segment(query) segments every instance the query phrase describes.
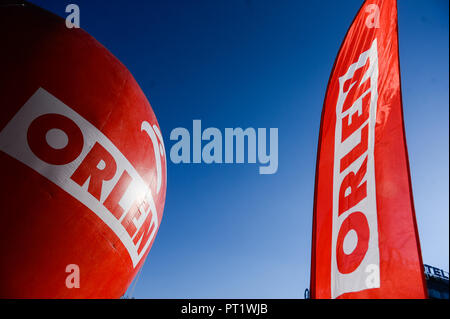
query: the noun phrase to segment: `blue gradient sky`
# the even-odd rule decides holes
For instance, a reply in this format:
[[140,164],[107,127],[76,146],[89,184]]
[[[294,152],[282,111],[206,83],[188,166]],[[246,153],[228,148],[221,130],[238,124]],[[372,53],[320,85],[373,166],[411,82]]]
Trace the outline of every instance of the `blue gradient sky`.
[[[137,298],[302,298],[304,290],[309,285],[311,231],[315,165],[320,116],[327,83],[339,46],[362,1],[358,0],[334,1],[250,1],[205,0],[201,1],[107,1],[77,0],[81,10],[81,26],[105,46],[127,66],[147,96],[156,114],[164,136],[167,151],[174,143],[168,139],[172,129],[182,126],[192,131],[192,119],[202,119],[202,127],[279,127],[279,167],[276,175],[259,175],[256,164],[212,165],[203,164],[175,165],[168,160],[168,184],[166,205],[160,230],[133,291],[127,293]],[[449,266],[449,43],[448,0],[398,0],[400,47],[404,109],[415,204],[424,262],[448,270]],[[30,0],[37,4],[65,18],[66,1]]]

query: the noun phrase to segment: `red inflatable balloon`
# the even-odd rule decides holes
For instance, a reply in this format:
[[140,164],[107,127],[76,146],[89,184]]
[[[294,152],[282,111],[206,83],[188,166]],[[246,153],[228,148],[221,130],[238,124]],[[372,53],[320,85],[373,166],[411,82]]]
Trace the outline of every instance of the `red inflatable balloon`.
[[1,179],[0,206],[0,298],[117,298],[123,295],[143,263],[153,243],[162,218],[166,189],[166,159],[162,136],[155,116],[147,99],[127,69],[106,49],[82,29],[68,29],[63,19],[32,5],[0,5],[1,76],[0,87],[0,173]]

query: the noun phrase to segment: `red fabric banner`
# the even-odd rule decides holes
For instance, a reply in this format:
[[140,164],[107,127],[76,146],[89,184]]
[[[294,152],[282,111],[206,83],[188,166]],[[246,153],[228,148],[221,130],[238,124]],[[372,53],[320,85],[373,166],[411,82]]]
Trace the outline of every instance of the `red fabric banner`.
[[367,0],[363,4],[348,31],[337,56],[329,81],[322,113],[317,160],[314,206],[311,271],[311,298],[426,298],[427,294],[413,201],[403,117],[398,49],[397,5],[395,0]]

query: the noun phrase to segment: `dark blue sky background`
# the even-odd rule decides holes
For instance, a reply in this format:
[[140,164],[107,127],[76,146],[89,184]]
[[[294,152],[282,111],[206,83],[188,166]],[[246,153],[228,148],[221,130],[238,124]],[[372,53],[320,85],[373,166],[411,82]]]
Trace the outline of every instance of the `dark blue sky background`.
[[[161,226],[134,290],[127,293],[139,298],[302,298],[304,290],[309,285],[311,231],[315,165],[320,116],[327,83],[336,54],[347,30],[362,1],[358,0],[328,1],[205,0],[201,1],[107,1],[77,0],[81,13],[81,26],[112,52],[130,70],[148,98],[158,118],[168,153],[173,142],[169,140],[170,130],[182,126],[192,131],[192,119],[201,119],[203,128],[211,126],[223,129],[227,127],[279,127],[279,169],[275,175],[259,175],[257,164],[210,165],[200,164],[174,165],[168,157],[168,184],[166,204]],[[449,270],[449,58],[449,0],[398,0],[399,26],[403,97],[407,137],[416,210],[424,263]],[[31,0],[37,4],[65,18],[66,1]]]

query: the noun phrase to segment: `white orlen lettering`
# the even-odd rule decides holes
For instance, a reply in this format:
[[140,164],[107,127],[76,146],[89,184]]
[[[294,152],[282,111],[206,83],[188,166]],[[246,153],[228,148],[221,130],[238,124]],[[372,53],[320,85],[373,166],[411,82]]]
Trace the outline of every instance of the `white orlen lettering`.
[[359,291],[379,286],[379,271],[372,271],[379,268],[379,256],[374,164],[374,139],[378,93],[377,89],[378,79],[378,66],[377,43],[376,38],[369,49],[360,55],[358,61],[350,66],[345,74],[339,78],[339,93],[336,110],[335,144],[334,159],[333,195],[331,293],[333,299],[345,293]]
[[[0,149],[44,176],[85,205],[101,219],[118,237],[125,247],[135,267],[144,255],[156,233],[159,226],[157,211],[151,191],[138,173],[126,158],[106,136],[90,123],[69,107],[40,87],[0,133]],[[75,123],[82,133],[82,141],[79,153],[75,152],[76,158],[67,163],[48,163],[34,153],[30,147],[27,135],[30,126],[37,118],[48,114],[64,117]],[[118,211],[124,213],[116,216],[104,206],[105,202],[113,191],[122,175],[126,176],[130,181],[126,191],[116,200],[121,207]],[[86,175],[86,170],[80,169],[80,165],[85,165],[85,161],[88,154],[97,160],[92,164],[86,163],[100,172],[106,169],[111,169],[111,178],[106,178],[94,184],[94,175]],[[45,138],[48,144],[56,150],[66,147],[70,142],[62,131],[49,131]],[[133,204],[137,203],[140,208],[138,216],[132,215],[130,219],[136,228],[131,227],[125,228],[121,222]],[[161,184],[161,164],[158,166],[158,192]],[[156,131],[162,145],[157,144],[156,149],[163,151],[162,138],[158,130]],[[99,159],[94,156],[96,151],[101,151],[106,157]],[[164,157],[164,153],[158,152],[156,162],[162,159],[158,156]],[[152,143],[156,142],[156,136],[151,136]]]

